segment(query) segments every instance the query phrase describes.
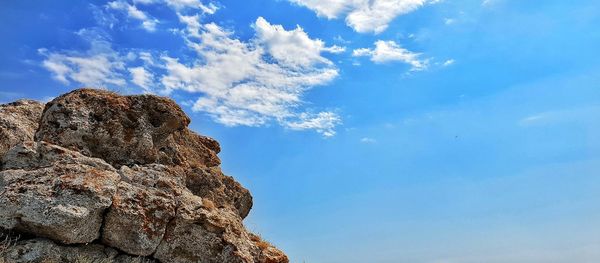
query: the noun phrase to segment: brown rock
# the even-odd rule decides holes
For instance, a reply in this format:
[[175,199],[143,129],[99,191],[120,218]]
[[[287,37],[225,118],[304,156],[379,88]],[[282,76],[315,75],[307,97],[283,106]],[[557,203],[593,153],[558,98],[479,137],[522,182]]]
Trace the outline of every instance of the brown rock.
[[176,103],[169,99],[150,95],[128,96],[120,96],[108,91],[88,89],[79,89],[61,96],[48,103],[44,109],[36,139],[50,142],[80,152],[85,155],[100,158],[117,167],[125,165],[159,163],[171,165],[179,165],[184,161],[177,151],[170,149],[178,147],[170,144],[174,132],[183,130],[191,121]]
[[212,200],[216,205],[221,207],[226,206],[232,206],[238,213],[240,217],[245,218],[249,213],[253,204],[253,200],[249,191],[231,177],[224,175],[219,167],[202,167],[188,170],[186,178],[186,185],[189,190],[196,195]]
[[0,158],[13,146],[25,141],[32,141],[35,133],[38,127],[38,123],[43,109],[43,104],[30,100],[20,100],[12,103],[0,105]]
[[[226,208],[222,209],[214,207],[209,201],[188,193],[184,194],[178,198],[179,207],[175,218],[168,227],[164,238],[155,254],[155,258],[164,263],[186,263],[190,262],[221,263],[241,263],[262,262],[285,263],[289,262],[286,256],[268,243],[262,248],[251,238],[251,234],[243,227],[242,221],[238,214]],[[270,251],[267,255],[261,251]],[[281,255],[279,258],[273,254]]]

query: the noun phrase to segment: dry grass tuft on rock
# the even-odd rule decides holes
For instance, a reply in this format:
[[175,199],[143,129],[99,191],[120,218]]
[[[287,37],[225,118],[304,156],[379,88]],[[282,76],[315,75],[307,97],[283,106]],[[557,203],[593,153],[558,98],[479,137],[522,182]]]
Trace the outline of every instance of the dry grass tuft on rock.
[[6,253],[8,253],[9,249],[14,246],[19,241],[20,237],[20,235],[14,235],[10,232],[6,233],[0,232],[0,263],[5,263],[5,257]]

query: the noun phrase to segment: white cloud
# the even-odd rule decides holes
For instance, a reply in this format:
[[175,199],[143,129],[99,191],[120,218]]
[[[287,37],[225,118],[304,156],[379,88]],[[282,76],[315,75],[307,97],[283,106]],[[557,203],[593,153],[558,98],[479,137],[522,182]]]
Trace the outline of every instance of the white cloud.
[[256,33],[256,42],[260,45],[266,48],[268,53],[283,66],[298,68],[304,68],[311,67],[316,64],[331,64],[331,61],[321,56],[321,52],[341,53],[346,49],[338,46],[326,47],[324,42],[318,39],[312,39],[306,34],[302,28],[298,26],[293,30],[287,31],[280,25],[270,25],[264,18],[259,17],[254,26]]
[[330,112],[321,112],[317,114],[302,113],[298,116],[300,120],[285,123],[286,127],[295,130],[299,130],[314,129],[321,133],[327,137],[332,137],[336,133],[334,129],[337,125],[341,123],[341,119],[337,114]]
[[161,0],[133,0],[133,3],[136,4],[154,4],[159,2]]
[[494,0],[483,0],[481,4],[483,6],[490,6],[496,3],[498,1]]
[[400,45],[393,41],[385,41],[379,40],[375,42],[375,49],[365,48],[355,49],[353,52],[353,56],[358,57],[365,56],[370,57],[370,60],[376,63],[401,62],[411,65],[413,71],[423,70],[427,68],[428,64],[428,60],[423,60],[419,58],[421,54],[412,52],[408,50],[401,47]]
[[219,9],[216,5],[212,3],[206,4],[202,3],[202,1],[198,0],[133,0],[133,4],[141,4],[145,5],[154,4],[164,3],[171,7],[177,11],[180,11],[184,9],[200,10],[204,13],[209,14],[213,14]]
[[155,65],[152,54],[149,52],[142,51],[141,53],[140,51],[138,55],[140,59],[141,60],[147,65],[151,66]]
[[543,112],[527,116],[519,120],[518,124],[522,126],[537,126],[556,125],[562,123],[576,123],[579,125],[583,124],[592,119],[600,113],[600,106],[585,106],[583,107],[567,109],[561,109]]
[[453,65],[455,62],[455,60],[453,59],[449,59],[447,60],[441,65],[445,67]]
[[214,14],[218,9],[218,8],[215,4],[211,3],[207,4],[209,5],[204,4],[199,0],[164,0],[165,3],[177,10],[181,10],[186,8],[195,9],[201,10],[203,13],[210,14]]
[[351,42],[351,41],[344,39],[341,35],[337,35],[334,39],[334,41],[335,41],[342,44],[350,44]]
[[336,54],[344,53],[346,51],[346,47],[344,47],[335,45],[330,47],[326,47],[322,50],[324,51]]
[[373,33],[380,33],[384,31],[392,20],[401,15],[409,13],[417,9],[425,4],[427,0],[288,0],[294,3],[304,6],[316,12],[319,16],[323,16],[332,19],[337,18],[341,15],[345,15],[346,19],[346,24],[351,27],[356,31],[362,33],[372,32]]
[[322,52],[335,51],[333,47],[328,47],[320,40],[311,38],[299,27],[289,31],[278,25],[273,25],[259,17],[253,26],[256,31],[255,37],[247,43],[234,38],[232,33],[213,23],[205,24],[198,23],[197,17],[179,17],[187,27],[186,41],[189,47],[196,51],[198,58],[190,63],[182,63],[179,59],[166,56],[162,56],[167,74],[161,77],[161,82],[167,92],[181,90],[204,95],[193,105],[193,110],[206,112],[218,122],[230,126],[244,125],[249,126],[262,126],[274,120],[284,127],[296,130],[307,129],[314,129],[326,136],[331,136],[335,133],[333,129],[339,121],[339,117],[333,112],[324,112],[313,114],[303,113],[299,108],[303,104],[302,97],[305,92],[315,86],[327,84],[338,76],[338,70],[332,62],[321,56]]
[[369,144],[373,144],[377,142],[378,141],[372,138],[366,137],[362,137],[364,138],[361,138],[360,142],[362,143]]
[[53,74],[53,78],[64,84],[68,84],[73,81],[92,87],[105,87],[111,85],[121,86],[127,84],[122,73],[125,67],[124,58],[116,52],[112,50],[109,43],[103,40],[97,39],[91,40],[91,48],[86,52],[81,53],[77,52],[51,52],[46,49],[38,49],[39,54],[45,57],[41,65]]
[[145,13],[137,8],[137,7],[126,2],[121,0],[116,1],[108,2],[107,7],[109,8],[126,12],[128,16],[134,19],[141,21],[143,28],[148,31],[151,32],[155,31],[158,20],[150,17]]
[[141,87],[147,92],[152,92],[153,74],[147,70],[143,67],[133,67],[128,69],[131,75],[133,83]]

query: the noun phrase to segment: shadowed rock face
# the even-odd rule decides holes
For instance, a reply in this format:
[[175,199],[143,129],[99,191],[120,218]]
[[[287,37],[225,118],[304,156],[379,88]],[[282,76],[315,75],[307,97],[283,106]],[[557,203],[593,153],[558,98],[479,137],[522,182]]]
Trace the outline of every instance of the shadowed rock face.
[[169,99],[150,95],[122,96],[110,92],[90,89],[80,89],[61,96],[46,104],[42,114],[42,105],[28,100],[0,106],[0,156],[2,160],[0,174],[0,229],[24,233],[37,238],[20,241],[0,256],[11,262],[75,262],[80,255],[104,262],[132,262],[138,255],[160,262],[262,262],[268,263],[289,262],[285,254],[246,230],[242,221],[252,208],[252,198],[249,192],[233,179],[220,171],[218,154],[220,147],[216,140],[196,134],[187,128],[190,120],[176,103]]

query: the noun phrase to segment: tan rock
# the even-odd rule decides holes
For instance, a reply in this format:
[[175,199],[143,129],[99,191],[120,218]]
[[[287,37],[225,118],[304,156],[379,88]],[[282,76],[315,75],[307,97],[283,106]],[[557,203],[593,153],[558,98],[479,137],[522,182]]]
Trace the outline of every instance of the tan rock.
[[119,183],[117,192],[113,199],[113,202],[105,219],[102,238],[102,242],[107,245],[117,248],[132,255],[149,256],[154,252],[162,239],[167,225],[174,216],[176,206],[173,195],[156,189],[132,185],[125,182]]
[[38,127],[38,123],[44,107],[42,103],[30,100],[20,100],[12,103],[0,105],[0,158],[13,146],[25,141],[32,141],[35,133]]
[[90,158],[61,147],[44,143],[34,143],[30,142],[14,147],[5,155],[4,162],[7,169],[0,172],[0,227],[6,229],[12,229],[42,237],[46,237],[66,244],[89,243],[99,238],[99,231],[102,224],[104,211],[112,204],[112,197],[116,191],[116,185],[120,178],[117,171],[100,159]]
[[[118,168],[122,165],[147,164],[156,163],[168,165],[200,164],[207,165],[218,165],[216,153],[208,147],[214,148],[213,142],[207,141],[185,130],[190,120],[176,103],[169,99],[152,95],[122,96],[107,91],[90,89],[79,89],[61,96],[47,104],[40,122],[40,127],[36,135],[36,139],[50,142],[80,152],[85,155],[100,158]],[[195,149],[185,149],[192,145]],[[203,141],[207,142],[208,146],[204,145]]]
[[186,175],[186,185],[189,190],[196,195],[212,200],[217,206],[221,207],[228,206],[236,210],[240,217],[245,218],[249,213],[253,204],[253,200],[249,191],[231,177],[224,175],[219,167],[200,167],[202,168],[188,169]]
[[[186,193],[178,198],[178,208],[176,217],[170,224],[165,235],[154,256],[163,263],[189,263],[193,262],[220,263],[236,263],[241,262],[245,263],[260,262],[286,263],[290,262],[285,255],[269,244],[263,247],[252,240],[252,236],[243,226],[242,221],[237,213],[227,208],[216,208],[210,202],[192,194]],[[281,255],[279,258],[273,254]],[[266,255],[263,251],[268,251]]]
[[58,244],[50,240],[42,238],[37,238],[20,241],[9,247],[0,257],[4,262],[11,263],[82,263],[86,262],[97,263],[151,263],[155,262],[154,260],[140,257],[131,256],[123,254],[119,254],[117,250],[98,244],[91,244],[76,246],[66,246]]

